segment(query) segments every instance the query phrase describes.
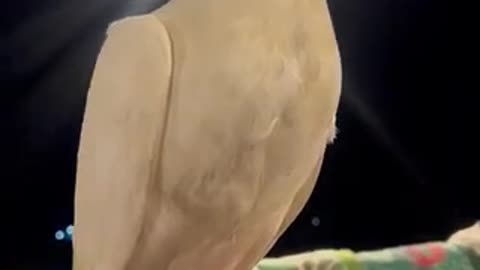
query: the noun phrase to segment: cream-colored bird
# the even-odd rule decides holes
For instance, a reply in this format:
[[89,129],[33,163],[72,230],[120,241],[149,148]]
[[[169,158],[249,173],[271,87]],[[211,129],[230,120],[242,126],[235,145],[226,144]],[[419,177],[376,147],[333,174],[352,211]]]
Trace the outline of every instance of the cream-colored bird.
[[74,270],[249,270],[264,256],[301,210],[314,187],[326,146],[335,134],[335,117],[340,95],[341,73],[339,54],[326,0],[174,0],[151,14],[127,18],[113,24],[98,59],[89,91],[80,143],[75,204]]

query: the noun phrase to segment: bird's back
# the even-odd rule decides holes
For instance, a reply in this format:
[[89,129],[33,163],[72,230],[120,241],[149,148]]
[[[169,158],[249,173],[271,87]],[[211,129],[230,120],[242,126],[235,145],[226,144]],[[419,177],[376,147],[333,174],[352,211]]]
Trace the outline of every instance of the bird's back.
[[[246,270],[265,254],[273,243],[303,207],[314,185],[326,145],[335,132],[335,117],[340,91],[340,62],[330,18],[323,3],[309,7],[298,5],[271,8],[262,15],[261,5],[254,12],[217,12],[212,8],[207,12],[200,9],[172,7],[172,15],[160,12],[157,16],[169,30],[174,50],[174,67],[170,114],[165,144],[164,188],[176,198],[185,216],[198,226],[193,237],[199,242],[211,240],[203,249],[200,243],[197,250],[214,250],[216,245],[222,252],[222,262],[236,270]],[[190,255],[197,258],[199,262],[207,257],[204,252]],[[187,16],[187,10],[196,14]]]

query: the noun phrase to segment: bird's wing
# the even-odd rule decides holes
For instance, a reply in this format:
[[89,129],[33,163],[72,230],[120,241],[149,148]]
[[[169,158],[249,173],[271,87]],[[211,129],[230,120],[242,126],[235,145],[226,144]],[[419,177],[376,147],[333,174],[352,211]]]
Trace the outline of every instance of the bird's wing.
[[158,19],[149,15],[124,19],[112,25],[97,61],[88,95],[79,149],[75,201],[74,270],[99,269],[126,269],[121,267],[127,263],[140,235],[147,205],[147,194],[156,168],[155,164],[161,142],[166,115],[172,65],[171,48],[167,31]]

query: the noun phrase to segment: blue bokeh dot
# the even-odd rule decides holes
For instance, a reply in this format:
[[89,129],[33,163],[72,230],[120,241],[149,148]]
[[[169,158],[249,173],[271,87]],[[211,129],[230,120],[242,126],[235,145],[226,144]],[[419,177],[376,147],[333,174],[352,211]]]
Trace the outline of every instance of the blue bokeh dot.
[[65,233],[63,231],[59,230],[55,233],[55,239],[59,241],[64,240],[65,236]]
[[66,231],[67,234],[71,236],[73,233],[73,225],[68,225],[70,226],[67,226],[65,231]]

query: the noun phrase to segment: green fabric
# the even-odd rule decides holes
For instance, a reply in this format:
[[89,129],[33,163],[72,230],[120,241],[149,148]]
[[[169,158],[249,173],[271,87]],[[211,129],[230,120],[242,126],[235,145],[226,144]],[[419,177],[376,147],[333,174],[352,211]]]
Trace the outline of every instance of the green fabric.
[[337,252],[337,256],[339,260],[344,267],[345,268],[349,270],[361,270],[363,269],[362,265],[358,261],[355,255],[352,251],[346,250],[341,250]]
[[[462,248],[456,246],[439,243],[431,243],[427,244],[401,247],[371,252],[360,252],[355,255],[356,261],[362,270],[419,270],[423,269],[438,270],[477,270],[472,263],[468,252]],[[358,265],[354,268],[346,265],[352,262],[344,262],[347,270],[358,270]]]
[[303,270],[307,269],[324,270],[480,270],[480,257],[474,252],[465,248],[445,243],[429,243],[419,245],[405,246],[375,251],[355,253],[349,250],[321,251],[299,254],[295,256],[261,261],[254,270]]

